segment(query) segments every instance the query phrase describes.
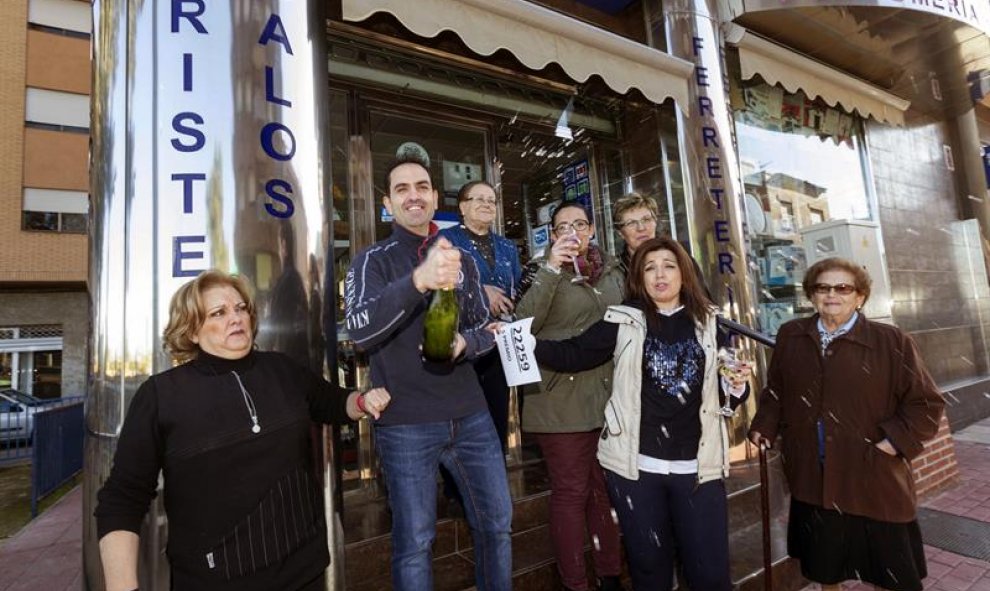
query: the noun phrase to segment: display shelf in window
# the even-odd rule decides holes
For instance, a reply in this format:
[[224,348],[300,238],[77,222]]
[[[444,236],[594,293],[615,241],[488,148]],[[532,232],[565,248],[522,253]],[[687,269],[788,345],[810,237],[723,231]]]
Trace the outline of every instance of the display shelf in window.
[[764,286],[773,287],[791,285],[797,285],[801,283],[806,267],[806,261],[803,247],[792,243],[767,246],[764,255],[760,258],[761,268],[764,279]]

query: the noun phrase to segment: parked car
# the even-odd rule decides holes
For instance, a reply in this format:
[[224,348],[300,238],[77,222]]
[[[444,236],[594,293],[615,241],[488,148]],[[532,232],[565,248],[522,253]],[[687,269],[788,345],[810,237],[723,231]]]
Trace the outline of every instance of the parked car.
[[33,438],[34,426],[34,415],[44,407],[44,401],[28,394],[10,389],[0,390],[0,442],[8,444],[23,441],[29,441]]

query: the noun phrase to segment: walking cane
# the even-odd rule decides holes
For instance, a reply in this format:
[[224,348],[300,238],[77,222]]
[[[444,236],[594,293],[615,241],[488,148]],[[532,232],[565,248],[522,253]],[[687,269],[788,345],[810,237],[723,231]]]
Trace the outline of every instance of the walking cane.
[[771,541],[769,508],[769,495],[767,457],[767,443],[761,439],[759,443],[759,454],[761,509],[764,577],[764,590],[773,591],[772,572]]

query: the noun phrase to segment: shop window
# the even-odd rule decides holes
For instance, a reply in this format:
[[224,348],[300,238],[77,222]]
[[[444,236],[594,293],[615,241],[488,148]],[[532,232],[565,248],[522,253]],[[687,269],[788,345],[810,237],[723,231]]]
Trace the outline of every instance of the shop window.
[[60,325],[33,325],[35,326],[0,327],[0,389],[11,388],[41,398],[56,398],[62,395],[61,378],[62,360],[63,330]]
[[803,235],[823,224],[840,220],[871,220],[872,216],[867,178],[862,151],[862,125],[860,119],[800,93],[789,93],[778,86],[770,86],[756,79],[736,86],[732,95],[745,197],[749,252],[758,269],[758,314],[763,331],[774,334],[784,321],[813,311],[800,286],[806,267]]
[[0,352],[0,390],[10,388],[12,388],[14,371],[13,362],[14,354],[10,352]]
[[34,396],[44,399],[61,397],[61,379],[62,351],[38,351],[32,353],[33,370],[31,391]]

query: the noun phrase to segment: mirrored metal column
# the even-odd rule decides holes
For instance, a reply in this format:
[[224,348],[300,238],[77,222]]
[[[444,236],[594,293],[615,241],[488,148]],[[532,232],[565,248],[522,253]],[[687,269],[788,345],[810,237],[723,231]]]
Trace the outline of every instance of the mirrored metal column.
[[[677,238],[689,244],[702,269],[705,281],[723,316],[756,327],[752,273],[743,225],[742,191],[728,85],[718,0],[652,0],[645,5],[649,36],[652,45],[693,63],[695,68],[689,85],[689,101],[684,111],[675,108],[677,162],[668,158],[665,164],[671,173],[678,171],[682,176],[684,188],[683,207],[673,207],[672,212],[684,211],[686,235],[678,234]],[[748,416],[755,410],[755,395],[732,422],[728,433],[732,446],[743,443]],[[765,367],[764,351],[746,338],[737,343],[759,367]],[[676,214],[675,219],[679,227],[682,217]]]
[[[280,0],[180,1],[94,0],[91,176],[92,214],[90,286],[93,319],[85,465],[84,538],[85,573],[88,589],[103,589],[93,512],[97,492],[109,473],[120,428],[133,393],[147,377],[170,367],[159,337],[167,321],[169,298],[180,285],[211,266],[244,275],[255,288],[260,314],[259,347],[283,351],[316,371],[323,372],[326,347],[333,348],[336,338],[322,338],[323,285],[334,285],[324,258],[332,238],[330,200],[325,199],[327,148],[325,141],[326,69],[324,2]],[[142,535],[140,588],[168,589],[168,569],[164,553],[167,525],[159,500],[148,514]],[[329,516],[336,496],[328,490]],[[340,530],[331,521],[330,538]]]
[[728,93],[727,73],[724,62],[724,41],[720,33],[717,0],[666,0],[661,7],[668,53],[696,64],[691,82],[688,117],[678,110],[679,144],[685,177],[689,239],[693,250],[701,265],[713,295],[725,314],[747,323],[754,320],[745,252],[741,203],[742,194]]

